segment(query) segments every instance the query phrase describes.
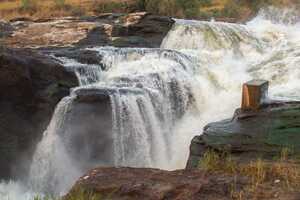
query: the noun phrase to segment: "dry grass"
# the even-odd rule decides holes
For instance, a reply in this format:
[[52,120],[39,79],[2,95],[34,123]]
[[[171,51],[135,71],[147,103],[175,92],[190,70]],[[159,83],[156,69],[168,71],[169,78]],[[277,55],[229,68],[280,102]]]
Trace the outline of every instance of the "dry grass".
[[[107,11],[116,12],[126,12],[127,7],[123,6],[127,4],[132,5],[135,0],[67,0],[63,1],[55,0],[28,0],[29,8],[27,9],[23,9],[24,7],[21,0],[0,0],[0,17],[9,20],[18,17],[44,18],[53,17],[69,16],[80,15],[90,15],[97,14],[97,8],[103,7],[108,8]],[[112,4],[115,8],[111,6]]]
[[230,189],[232,198],[237,200],[248,199],[267,199],[272,197],[278,193],[287,194],[291,192],[299,191],[300,187],[300,166],[297,160],[288,157],[290,151],[286,149],[283,149],[278,159],[274,161],[268,161],[259,159],[245,163],[239,163],[232,159],[231,155],[221,155],[213,151],[207,151],[200,163],[200,168],[209,171],[209,172],[225,174],[234,177],[247,177],[247,184],[241,189],[235,184],[232,185]]
[[[9,19],[20,17],[43,18],[80,15],[92,15],[107,12],[120,12],[143,11],[148,11],[157,14],[185,18],[209,18],[214,17],[243,19],[244,16],[254,12],[264,4],[281,6],[280,5],[287,6],[298,3],[299,0],[255,0],[251,1],[243,0],[168,0],[0,0],[0,18]],[[25,9],[21,2],[29,2],[30,6]],[[56,2],[63,2],[63,4]]]
[[97,194],[91,191],[84,190],[83,188],[77,188],[76,190],[74,189],[71,191],[73,192],[63,197],[57,198],[49,196],[45,196],[43,197],[37,196],[32,199],[33,200],[108,200],[112,199],[110,197],[112,194],[104,196],[104,195]]

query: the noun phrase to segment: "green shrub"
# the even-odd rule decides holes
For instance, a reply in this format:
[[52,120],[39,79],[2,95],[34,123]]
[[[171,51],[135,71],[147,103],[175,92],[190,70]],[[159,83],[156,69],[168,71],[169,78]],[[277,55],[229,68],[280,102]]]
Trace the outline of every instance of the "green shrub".
[[29,0],[21,0],[21,9],[27,10],[28,9],[29,9],[31,1]]
[[81,16],[85,15],[85,10],[79,6],[74,6],[70,8],[71,15],[74,16]]
[[139,6],[148,12],[150,12],[156,14],[173,16],[178,17],[188,17],[188,18],[192,17],[196,17],[200,14],[199,12],[200,6],[205,5],[211,4],[211,0],[138,0]]
[[238,2],[235,0],[230,0],[225,6],[223,12],[223,16],[230,17],[237,17],[239,16],[239,12],[240,8],[239,2]]
[[202,6],[208,6],[212,5],[212,0],[199,0],[199,5]]
[[66,6],[65,0],[54,0],[55,2],[55,7],[60,8],[65,8]]
[[20,7],[22,11],[29,11],[33,12],[36,11],[37,7],[37,4],[35,0],[21,0],[21,7]]
[[145,11],[146,9],[147,0],[136,0],[134,4],[135,4],[136,9],[140,11]]
[[188,18],[198,16],[200,7],[201,4],[199,0],[177,0],[178,7],[179,6],[183,8],[183,12],[186,18],[187,16]]
[[95,9],[94,11],[98,13],[104,13],[121,12],[126,12],[128,11],[130,7],[127,2],[109,2],[105,3],[99,3],[95,5]]

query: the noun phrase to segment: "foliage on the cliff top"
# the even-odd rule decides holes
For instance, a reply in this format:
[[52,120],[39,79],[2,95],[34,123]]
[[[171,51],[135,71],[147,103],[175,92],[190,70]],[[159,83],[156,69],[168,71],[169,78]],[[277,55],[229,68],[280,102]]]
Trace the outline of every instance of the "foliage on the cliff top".
[[246,16],[252,15],[260,8],[267,5],[284,6],[294,6],[300,4],[299,0],[2,0],[0,3],[0,18],[9,19],[20,17],[47,18],[50,17],[70,16],[93,15],[110,12],[120,12],[124,13],[138,11],[146,11],[155,14],[184,18],[198,18],[202,19],[214,17],[217,18],[233,18],[242,19]]

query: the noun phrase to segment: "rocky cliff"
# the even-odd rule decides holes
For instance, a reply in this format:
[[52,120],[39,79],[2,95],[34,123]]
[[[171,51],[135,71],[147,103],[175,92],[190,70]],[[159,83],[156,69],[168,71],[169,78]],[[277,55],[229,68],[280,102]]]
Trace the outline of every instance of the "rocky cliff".
[[243,160],[255,159],[259,157],[267,159],[273,159],[275,155],[279,155],[283,148],[287,148],[296,153],[300,153],[300,147],[299,143],[300,137],[300,102],[274,102],[264,105],[258,112],[244,111],[240,109],[236,110],[233,118],[209,124],[205,127],[202,135],[194,137],[191,143],[189,161],[188,159],[187,168],[194,168],[198,166],[204,153],[209,149],[219,152],[227,152]]
[[78,85],[77,79],[74,73],[66,71],[64,67],[54,61],[50,58],[34,51],[21,49],[17,50],[1,48],[0,55],[0,146],[0,178],[10,178],[15,172],[19,173],[24,166],[26,168],[27,161],[30,161],[30,156],[37,142],[41,137],[50,120],[55,107],[61,98],[69,94],[69,89],[74,86]]

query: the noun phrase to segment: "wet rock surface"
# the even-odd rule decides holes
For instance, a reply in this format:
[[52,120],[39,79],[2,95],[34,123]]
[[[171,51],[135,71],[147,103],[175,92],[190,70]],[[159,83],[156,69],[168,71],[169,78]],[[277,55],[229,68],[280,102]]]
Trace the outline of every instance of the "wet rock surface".
[[7,37],[10,35],[11,35],[14,30],[13,26],[7,22],[5,21],[0,20],[0,38]]
[[41,48],[42,47],[59,47],[74,46],[78,47],[95,46],[135,47],[159,47],[163,39],[172,26],[174,22],[170,17],[157,16],[142,12],[143,13],[119,14],[108,14],[91,17],[82,17],[80,18],[68,17],[56,19],[33,20],[15,19],[5,25],[11,27],[10,32],[13,32],[9,35],[4,33],[5,38],[3,43],[11,47]]
[[74,60],[82,64],[86,64],[103,65],[102,60],[103,57],[96,51],[83,49],[77,48],[57,48],[59,49],[46,50],[42,52],[46,54],[54,55],[55,57],[62,58],[62,57]]
[[13,49],[2,48],[0,52],[0,156],[0,178],[8,178],[15,174],[14,171],[22,171],[20,168],[26,167],[37,142],[41,137],[43,132],[49,123],[56,104],[65,96],[69,94],[69,89],[79,84],[74,73],[69,72],[62,66],[48,57],[34,51],[21,49],[17,50]]
[[300,152],[300,102],[274,102],[263,106],[264,107],[257,112],[242,112],[239,108],[236,112],[233,118],[209,124],[205,127],[202,135],[194,137],[191,143],[190,150],[190,156],[187,164],[187,168],[193,168],[197,167],[204,153],[210,149],[220,152],[227,152],[236,157],[242,161],[260,157],[267,159],[273,159],[275,155],[279,155],[283,148],[287,148],[296,153]]
[[[121,200],[125,199],[138,200],[142,199],[147,200],[178,199],[183,200],[191,199],[196,200],[204,199],[209,200],[213,200],[217,199],[224,200],[231,199],[229,187],[233,182],[234,178],[224,176],[209,174],[203,171],[197,170],[188,170],[166,171],[155,169],[123,168],[99,168],[90,171],[77,181],[77,182],[66,197],[71,196],[79,188],[90,191],[113,200]],[[238,183],[243,184],[243,180],[237,180]]]
[[96,89],[79,89],[74,92],[76,95],[72,103],[69,111],[65,117],[67,121],[64,125],[62,138],[70,154],[85,171],[93,167],[88,165],[95,162],[106,166],[114,164],[113,155],[113,147],[114,147],[112,130],[113,126],[112,117],[112,110],[110,100],[109,91]]

